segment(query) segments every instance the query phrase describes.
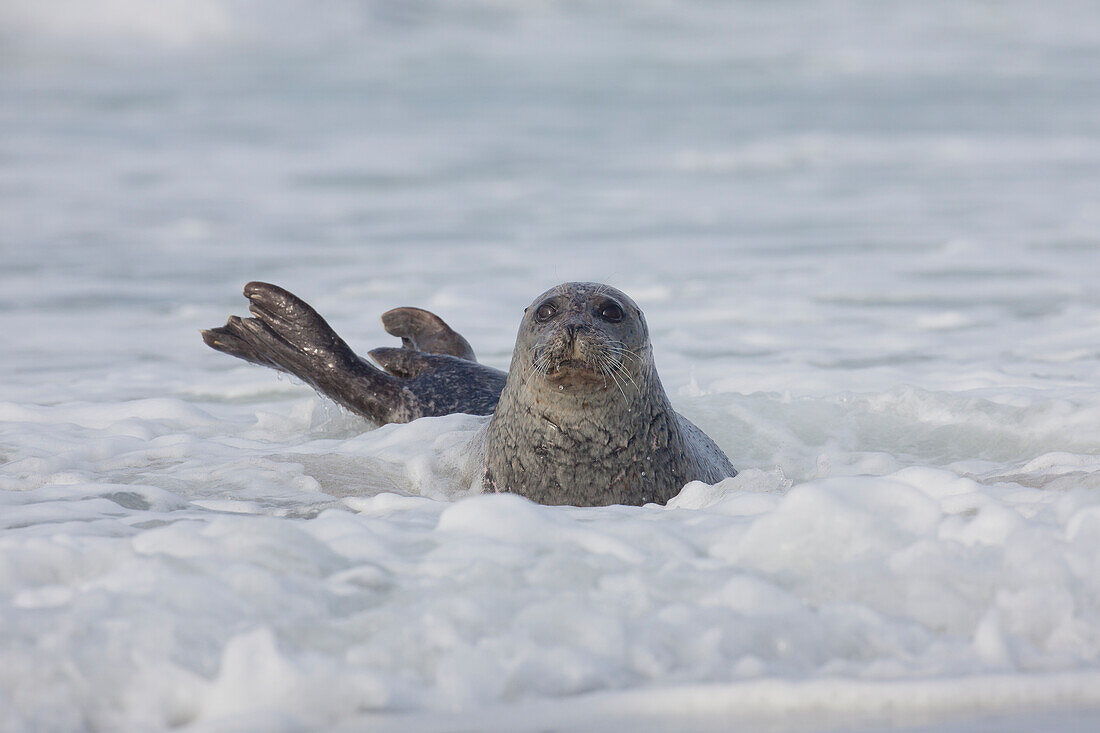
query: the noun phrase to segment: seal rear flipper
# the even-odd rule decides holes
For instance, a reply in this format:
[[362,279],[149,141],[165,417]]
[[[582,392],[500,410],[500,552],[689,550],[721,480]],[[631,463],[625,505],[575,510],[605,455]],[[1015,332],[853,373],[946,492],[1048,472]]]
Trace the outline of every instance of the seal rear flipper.
[[202,338],[207,345],[214,349],[255,364],[271,367],[283,371],[289,371],[265,357],[262,350],[257,348],[252,342],[252,337],[247,334],[241,318],[237,316],[230,316],[226,325],[201,331]]
[[426,310],[413,307],[400,307],[388,311],[380,317],[386,331],[392,335],[400,337],[404,348],[423,352],[453,356],[471,361],[476,361],[476,357],[472,348],[466,339],[449,327],[439,316]]
[[358,357],[313,308],[286,290],[267,283],[253,282],[245,286],[244,292],[249,299],[253,318],[230,317],[225,326],[201,332],[203,339],[212,348],[242,359],[293,374],[325,395],[358,414],[380,423],[406,422],[419,416],[416,397],[401,385],[397,378],[377,369]]

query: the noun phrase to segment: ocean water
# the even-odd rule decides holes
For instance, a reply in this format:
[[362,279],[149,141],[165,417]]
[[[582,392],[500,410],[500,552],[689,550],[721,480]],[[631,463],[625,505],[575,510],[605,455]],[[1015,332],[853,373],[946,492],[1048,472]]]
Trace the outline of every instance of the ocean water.
[[[0,730],[468,730],[551,731],[1094,730],[1100,725],[1100,8],[1092,2],[621,1],[420,0],[319,2],[7,0],[0,16]],[[254,278],[279,283],[309,300],[356,349],[392,344],[377,316],[400,304],[435,309],[470,340],[482,361],[506,369],[522,309],[538,292],[567,279],[611,282],[646,310],[658,367],[673,403],[719,443],[743,473],[715,486],[691,483],[666,507],[546,508],[509,495],[470,496],[456,469],[477,419],[459,415],[376,429],[290,379],[208,350],[197,333],[246,310],[239,288]]]

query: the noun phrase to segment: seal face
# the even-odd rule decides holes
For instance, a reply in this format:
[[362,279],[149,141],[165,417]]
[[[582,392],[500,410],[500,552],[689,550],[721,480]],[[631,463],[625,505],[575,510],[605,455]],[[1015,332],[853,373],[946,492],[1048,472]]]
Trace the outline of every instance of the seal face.
[[624,295],[605,286],[590,288],[560,286],[542,295],[526,312],[520,328],[530,330],[530,337],[524,343],[530,354],[529,364],[521,360],[518,365],[527,371],[524,383],[534,390],[544,387],[543,382],[562,391],[573,392],[608,388],[613,385],[621,390],[631,378],[629,360],[638,358],[637,351],[648,344],[647,330],[639,309]]
[[357,355],[306,302],[277,286],[253,281],[244,287],[252,318],[230,317],[225,326],[202,332],[207,345],[233,356],[294,374],[326,396],[375,422],[398,422],[459,412],[492,416],[476,440],[484,450],[471,455],[473,473],[481,474],[487,490],[514,492],[543,503],[584,505],[633,504],[667,501],[692,479],[713,483],[737,473],[726,456],[702,431],[672,409],[654,367],[647,325],[639,307],[627,295],[610,286],[591,283],[564,283],[537,297],[523,314],[508,375],[477,363],[469,343],[433,313],[414,308],[398,308],[383,315],[386,330],[402,339],[403,348],[378,348],[368,352],[378,367]]

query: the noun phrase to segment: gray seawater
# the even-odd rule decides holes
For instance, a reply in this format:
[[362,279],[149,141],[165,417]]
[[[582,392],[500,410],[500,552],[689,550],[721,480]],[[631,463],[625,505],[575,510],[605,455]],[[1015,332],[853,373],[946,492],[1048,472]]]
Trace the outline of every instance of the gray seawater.
[[[1021,706],[1062,709],[1056,725],[1071,730],[1077,710],[1100,705],[1090,688],[1100,647],[1097,497],[1100,435],[1100,5],[1088,2],[698,2],[269,2],[114,2],[98,8],[52,0],[0,6],[0,536],[1,702],[12,729],[214,726],[223,714],[317,726],[375,713],[482,712],[593,693],[578,709],[622,725],[634,691],[653,688],[669,729],[685,724],[679,685],[722,685],[732,706],[750,698],[738,682],[806,680],[810,690],[769,692],[782,700],[830,699],[833,684],[883,679],[902,686],[803,709],[797,720],[765,707],[745,714],[776,729],[857,720],[873,725],[909,695],[907,680],[942,680],[926,711],[904,709],[897,724],[1011,709],[991,674],[1036,691]],[[291,381],[209,351],[197,332],[245,310],[239,287],[254,278],[282,284],[308,300],[356,347],[388,343],[376,317],[397,304],[433,308],[467,336],[484,362],[506,369],[522,307],[561,280],[610,281],[646,309],[661,375],[676,406],[708,431],[745,472],[742,484],[684,492],[683,512],[573,512],[464,498],[445,478],[468,424],[461,420],[376,432]],[[280,680],[354,680],[310,707],[252,691],[248,659],[261,670],[257,689],[280,690]],[[457,572],[438,555],[464,552],[486,585],[420,585],[422,572]],[[483,629],[461,605],[467,597],[513,610],[517,623]],[[788,629],[770,603],[798,614],[800,655],[781,651]],[[576,626],[538,615],[556,593]],[[507,548],[517,567],[485,569],[490,547]],[[608,554],[630,567],[602,584],[587,580],[607,572]],[[720,704],[694,722],[720,728]],[[364,643],[379,628],[404,640]],[[875,497],[904,484],[899,504]],[[502,576],[514,593],[491,601]],[[269,559],[282,546],[289,567]]]

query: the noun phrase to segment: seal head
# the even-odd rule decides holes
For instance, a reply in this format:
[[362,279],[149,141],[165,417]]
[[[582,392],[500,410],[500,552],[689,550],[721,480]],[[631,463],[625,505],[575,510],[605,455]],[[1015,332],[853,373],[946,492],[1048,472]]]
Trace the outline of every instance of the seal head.
[[559,286],[541,295],[525,312],[515,353],[518,358],[512,365],[525,371],[524,380],[528,387],[537,392],[581,393],[591,397],[603,390],[622,389],[633,382],[632,372],[649,348],[648,331],[639,307],[624,294],[607,286],[598,285],[589,287],[571,284]]

